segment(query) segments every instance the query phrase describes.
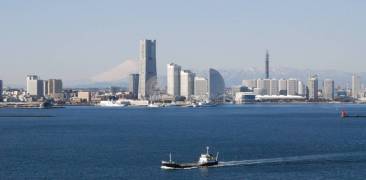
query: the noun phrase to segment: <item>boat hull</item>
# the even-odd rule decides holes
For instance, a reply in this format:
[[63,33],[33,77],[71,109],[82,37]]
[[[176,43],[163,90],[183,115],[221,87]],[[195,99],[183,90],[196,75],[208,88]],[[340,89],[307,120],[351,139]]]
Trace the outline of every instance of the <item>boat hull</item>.
[[214,162],[210,162],[202,164],[196,163],[162,163],[161,166],[162,169],[186,169],[190,168],[205,167],[213,166],[218,165],[218,162],[216,161]]

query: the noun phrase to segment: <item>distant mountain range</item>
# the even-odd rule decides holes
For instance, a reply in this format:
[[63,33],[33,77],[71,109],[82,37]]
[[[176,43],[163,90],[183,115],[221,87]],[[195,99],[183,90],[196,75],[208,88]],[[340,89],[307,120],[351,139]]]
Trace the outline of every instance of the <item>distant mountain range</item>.
[[[340,85],[343,87],[351,87],[351,79],[352,73],[336,70],[323,70],[305,69],[301,69],[286,67],[276,67],[270,69],[270,77],[275,79],[288,78],[295,78],[306,82],[306,81],[310,75],[318,75],[319,79],[320,87],[323,79],[334,79],[336,86]],[[128,84],[128,75],[131,73],[138,73],[138,62],[134,60],[127,60],[122,63],[109,70],[107,70],[90,78],[90,83],[81,85],[74,85],[81,87],[100,87],[119,86],[126,87]],[[253,67],[249,67],[244,69],[216,69],[223,75],[227,87],[235,85],[240,85],[243,79],[256,79],[264,77],[264,72],[263,68]],[[167,75],[163,74],[158,75],[159,86],[164,87],[166,86],[166,76]],[[201,76],[207,77],[208,70],[198,69],[193,69],[192,71]],[[359,73],[359,75],[365,78],[362,82],[366,82],[366,72]]]

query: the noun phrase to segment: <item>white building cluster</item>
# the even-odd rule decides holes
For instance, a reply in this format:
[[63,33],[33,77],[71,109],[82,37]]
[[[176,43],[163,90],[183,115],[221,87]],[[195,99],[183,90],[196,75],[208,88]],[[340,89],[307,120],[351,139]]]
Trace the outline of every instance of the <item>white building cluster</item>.
[[209,75],[208,79],[204,77],[198,76],[190,70],[186,70],[182,69],[179,65],[173,63],[167,64],[167,94],[175,98],[183,97],[187,100],[212,101],[219,102],[223,102],[224,98],[224,93],[225,85],[224,80],[221,75],[217,70],[213,69],[209,69]]
[[302,82],[296,79],[279,79],[281,80],[273,79],[258,79],[256,80],[244,80],[242,81],[242,85],[247,87],[253,91],[256,95],[278,96],[302,96],[304,95]]
[[63,98],[63,94],[62,90],[63,90],[62,80],[60,79],[56,79],[42,80],[36,75],[28,75],[26,78],[26,95],[30,96],[34,99],[38,99],[43,97],[48,98],[59,98],[57,99]]
[[[208,78],[197,76],[192,71],[183,69],[178,65],[174,63],[167,64],[167,86],[166,93],[169,97],[173,97],[173,100],[185,98],[185,100],[207,100],[217,101],[221,98],[223,102],[225,83],[220,73],[214,69],[210,69]],[[129,79],[129,91],[131,94],[133,99],[146,100],[152,101],[159,100],[161,91],[157,87],[156,50],[156,40],[149,40],[145,39],[140,41],[139,60],[139,74],[130,74]],[[155,99],[156,95],[159,99]]]
[[[334,81],[330,79],[325,79],[323,82],[322,90],[319,86],[319,81],[317,76],[310,76],[306,84],[306,85],[301,81],[297,79],[292,78],[288,79],[261,79],[243,80],[242,85],[246,87],[256,96],[256,100],[304,100],[317,101],[320,99],[331,101],[335,99],[335,88]],[[240,99],[241,93],[238,98],[234,95],[234,99]],[[357,78],[353,78],[355,82],[358,82]],[[248,93],[245,94],[248,95]],[[321,96],[321,98],[318,97]]]

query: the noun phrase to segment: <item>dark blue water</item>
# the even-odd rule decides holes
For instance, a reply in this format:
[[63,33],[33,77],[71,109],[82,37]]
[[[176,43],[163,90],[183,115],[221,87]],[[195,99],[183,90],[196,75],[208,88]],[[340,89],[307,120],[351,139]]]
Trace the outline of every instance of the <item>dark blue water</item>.
[[[244,105],[242,106],[222,106],[210,108],[169,108],[157,109],[135,108],[112,109],[89,107],[70,107],[62,109],[0,109],[0,115],[51,115],[56,117],[32,118],[0,118],[0,179],[366,179],[366,119],[361,118],[342,120],[339,116],[339,111],[344,109],[356,114],[366,114],[366,105]],[[220,160],[224,162],[224,167],[169,171],[160,169],[160,160],[168,160],[168,153],[172,152],[174,160],[180,162],[195,161],[208,144],[213,152],[220,151]]]

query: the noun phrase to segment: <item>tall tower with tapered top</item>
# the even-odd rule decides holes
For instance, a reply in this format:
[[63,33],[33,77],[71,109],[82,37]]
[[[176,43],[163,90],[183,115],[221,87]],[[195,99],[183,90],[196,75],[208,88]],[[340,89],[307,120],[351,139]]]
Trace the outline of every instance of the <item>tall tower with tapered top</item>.
[[269,53],[267,49],[266,53],[265,64],[265,74],[266,72],[265,77],[267,79],[269,79]]

